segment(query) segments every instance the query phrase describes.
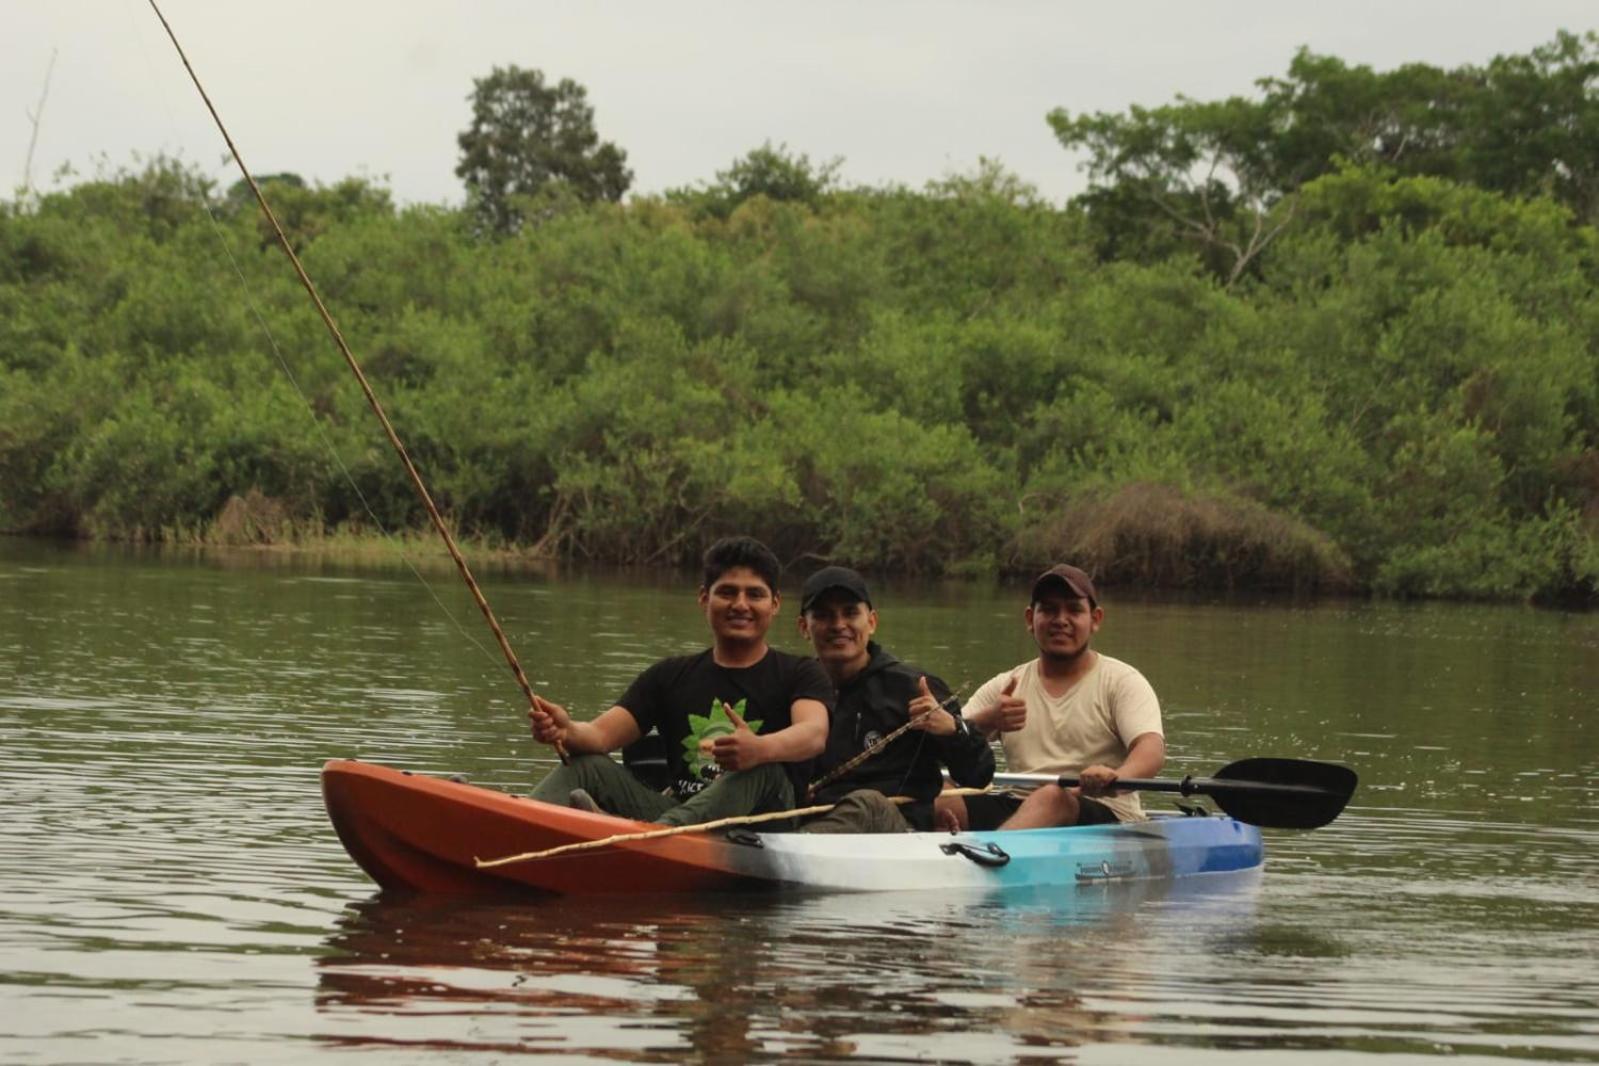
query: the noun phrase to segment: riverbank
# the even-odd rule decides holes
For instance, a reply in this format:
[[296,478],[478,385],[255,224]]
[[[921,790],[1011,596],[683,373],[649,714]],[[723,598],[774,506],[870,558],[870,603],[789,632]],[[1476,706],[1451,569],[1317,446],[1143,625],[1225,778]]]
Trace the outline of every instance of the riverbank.
[[[231,543],[190,538],[147,539],[79,538],[0,532],[6,542],[77,556],[121,557],[131,561],[172,560],[202,561],[224,569],[269,569],[287,572],[413,573],[451,583],[458,581],[456,565],[432,528],[388,534],[347,529],[258,543]],[[1101,592],[1112,603],[1270,604],[1353,603],[1401,599],[1437,602],[1521,604],[1567,610],[1591,610],[1591,601],[1563,601],[1501,595],[1392,597],[1347,583],[1327,582],[1315,587],[1284,582],[1253,584],[1246,580],[1224,580],[1224,570],[1162,555],[1156,573],[1134,571],[1125,560],[1119,569],[1099,568],[1088,557],[1065,554],[1059,558],[1085,560],[1096,575]],[[692,587],[699,579],[696,565],[679,563],[650,565],[555,557],[520,547],[467,537],[457,544],[475,575],[552,578],[585,575],[674,589]],[[892,589],[946,587],[959,597],[961,588],[989,585],[1013,589],[1019,597],[1044,563],[1029,569],[1013,568],[980,573],[922,575],[871,567],[862,568],[876,586]],[[786,579],[797,587],[798,578],[826,562],[812,556],[785,560]]]

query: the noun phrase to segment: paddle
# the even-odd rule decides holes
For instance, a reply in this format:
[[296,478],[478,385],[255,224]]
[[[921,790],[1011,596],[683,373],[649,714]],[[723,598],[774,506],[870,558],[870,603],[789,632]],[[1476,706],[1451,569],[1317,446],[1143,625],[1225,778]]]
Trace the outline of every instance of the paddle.
[[[1209,778],[1155,779],[1123,779],[1116,781],[1116,789],[1210,796],[1227,815],[1246,823],[1262,827],[1309,829],[1326,825],[1339,816],[1353,794],[1358,780],[1354,771],[1340,765],[1306,760],[1261,757],[1245,759],[1226,765]],[[996,773],[994,785],[1011,785],[1055,783],[1067,788],[1079,785],[1078,777],[1070,775]]]

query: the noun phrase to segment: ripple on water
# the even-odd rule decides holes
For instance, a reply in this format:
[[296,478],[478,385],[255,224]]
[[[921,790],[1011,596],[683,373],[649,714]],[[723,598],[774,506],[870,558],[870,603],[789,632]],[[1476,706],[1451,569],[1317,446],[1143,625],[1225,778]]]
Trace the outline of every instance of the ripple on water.
[[[522,790],[554,761],[532,743],[502,665],[440,624],[435,603],[403,581],[156,568],[129,582],[129,567],[0,568],[0,642],[7,670],[0,678],[0,790],[7,820],[0,836],[0,997],[6,1002],[0,1057],[22,1061],[104,1061],[110,1048],[145,1061],[307,1061],[365,1051],[432,1062],[540,1051],[562,1056],[646,1061],[870,1058],[985,1061],[1220,1062],[1440,1056],[1567,1061],[1597,1060],[1599,823],[1593,812],[1599,765],[1578,724],[1596,683],[1588,645],[1545,631],[1516,645],[1553,684],[1542,723],[1513,718],[1525,705],[1492,685],[1527,686],[1484,652],[1498,617],[1472,608],[1461,637],[1443,613],[1358,609],[1338,617],[1301,611],[1290,628],[1246,610],[1118,607],[1115,626],[1138,663],[1149,662],[1173,697],[1173,772],[1206,773],[1242,755],[1296,753],[1354,761],[1366,782],[1347,815],[1315,833],[1269,832],[1266,875],[1229,885],[1097,886],[1093,892],[996,898],[931,893],[691,900],[435,902],[379,900],[334,838],[321,805],[317,770],[327,757],[357,756]],[[513,639],[530,632],[538,687],[586,714],[609,705],[643,663],[700,639],[692,608],[673,614],[659,590],[576,582],[507,588]],[[1012,605],[921,603],[908,590],[892,619],[896,643],[930,618],[926,648],[967,648],[943,673],[982,679],[1014,658]],[[1467,649],[1450,674],[1406,709],[1371,709],[1369,671],[1391,662],[1400,681],[1443,645]],[[1170,614],[1192,654],[1161,659]],[[969,616],[983,631],[952,641],[950,628]]]

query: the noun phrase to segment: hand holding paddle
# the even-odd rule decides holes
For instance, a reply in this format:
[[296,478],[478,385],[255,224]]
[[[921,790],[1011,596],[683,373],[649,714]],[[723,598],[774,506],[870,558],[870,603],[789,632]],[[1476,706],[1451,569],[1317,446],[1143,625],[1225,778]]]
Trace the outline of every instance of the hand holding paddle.
[[1084,795],[1092,797],[1118,793],[1123,790],[1118,785],[1118,774],[1116,770],[1102,765],[1094,765],[1084,768],[1077,777],[1078,785]]
[[716,736],[712,743],[712,755],[717,763],[723,770],[732,771],[750,769],[769,761],[765,756],[763,739],[751,730],[748,725],[725,700],[722,705],[725,713],[734,726],[734,733]]

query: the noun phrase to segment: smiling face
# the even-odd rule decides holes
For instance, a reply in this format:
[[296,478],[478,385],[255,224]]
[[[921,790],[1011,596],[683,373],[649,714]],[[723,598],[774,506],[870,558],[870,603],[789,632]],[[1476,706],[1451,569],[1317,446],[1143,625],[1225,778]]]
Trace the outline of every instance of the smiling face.
[[1067,661],[1079,658],[1088,650],[1091,638],[1098,629],[1103,617],[1103,609],[1076,595],[1062,585],[1058,591],[1053,589],[1043,591],[1026,612],[1026,621],[1042,657],[1059,661]]
[[699,601],[718,646],[749,646],[763,643],[767,632],[779,609],[780,597],[758,573],[748,567],[733,567],[723,572],[709,586],[700,588]]
[[870,657],[869,642],[877,627],[877,614],[870,606],[845,590],[835,589],[822,594],[811,603],[799,620],[800,633],[811,642],[818,660],[835,682],[848,679],[865,667]]

